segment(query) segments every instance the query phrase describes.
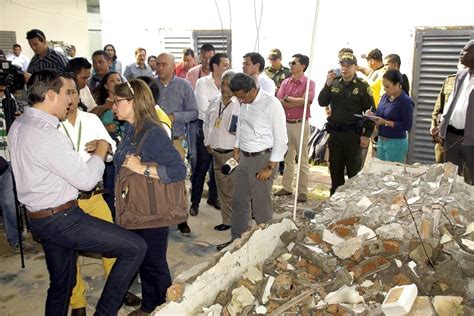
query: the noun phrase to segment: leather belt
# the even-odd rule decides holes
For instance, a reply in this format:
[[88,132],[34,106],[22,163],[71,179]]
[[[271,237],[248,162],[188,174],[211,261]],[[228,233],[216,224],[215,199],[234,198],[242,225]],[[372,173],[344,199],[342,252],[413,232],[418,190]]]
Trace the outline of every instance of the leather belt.
[[72,200],[56,207],[46,209],[34,212],[27,210],[28,217],[31,219],[40,219],[49,217],[57,213],[62,212],[71,208],[75,206],[77,206],[77,200]]
[[450,125],[448,125],[447,130],[448,131],[456,135],[460,136],[464,136],[464,129],[457,129],[454,127]]
[[260,155],[267,153],[270,153],[271,151],[271,149],[269,148],[266,149],[258,152],[248,152],[241,150],[241,152],[242,152],[244,156],[248,157],[252,157]]
[[286,120],[286,122],[290,124],[294,124],[303,122],[303,119],[297,119],[295,120]]
[[180,136],[173,136],[172,139],[175,140],[180,140],[184,139],[184,135]]
[[234,149],[211,149],[215,152],[222,154],[226,154],[234,151],[232,150]]
[[90,199],[92,196],[104,193],[104,190],[102,189],[96,189],[98,190],[86,191],[80,191],[78,197],[78,199],[82,200],[86,199]]

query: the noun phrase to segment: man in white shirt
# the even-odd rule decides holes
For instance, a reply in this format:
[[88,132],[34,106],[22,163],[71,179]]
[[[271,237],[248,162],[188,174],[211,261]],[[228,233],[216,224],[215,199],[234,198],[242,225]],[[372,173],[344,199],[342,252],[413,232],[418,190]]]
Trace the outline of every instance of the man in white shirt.
[[278,163],[284,159],[288,141],[286,127],[285,114],[280,102],[273,95],[274,91],[270,94],[257,87],[253,78],[248,75],[240,73],[235,75],[230,84],[230,88],[234,95],[241,103],[236,140],[234,147],[233,158],[239,162],[235,172],[234,194],[232,203],[231,240],[216,247],[220,250],[226,248],[235,238],[240,238],[241,234],[248,230],[252,212],[257,224],[265,223],[271,220],[273,216],[273,212],[271,191],[274,177],[277,170]]
[[[116,143],[112,139],[99,118],[94,114],[78,110],[79,98],[78,87],[72,78],[66,78],[66,85],[71,101],[66,121],[60,122],[58,130],[67,136],[70,140],[74,148],[79,154],[83,161],[86,162],[92,157],[90,153],[94,151],[98,140],[102,139],[109,143],[109,153],[105,161],[112,161],[112,155],[116,149]],[[104,191],[99,186],[95,189],[87,192],[80,191],[78,198],[78,205],[85,213],[108,222],[113,223],[112,214],[102,195]],[[77,264],[77,269],[76,284],[72,292],[70,304],[72,311],[72,315],[80,314],[86,307],[86,289],[80,273],[80,266]],[[102,257],[105,276],[109,275],[115,261],[115,258]],[[127,293],[129,296],[134,294]]]
[[14,44],[13,47],[13,52],[7,56],[7,60],[11,61],[12,63],[13,64],[21,68],[23,72],[26,72],[29,64],[29,59],[22,53],[22,49],[20,45],[18,44]]
[[195,168],[191,178],[192,187],[191,188],[191,199],[190,216],[197,216],[199,208],[199,203],[201,199],[206,174],[209,170],[210,179],[208,183],[209,191],[207,203],[213,206],[217,209],[220,209],[214,173],[212,165],[212,157],[208,152],[204,143],[203,125],[208,107],[212,100],[219,96],[221,85],[221,77],[225,70],[230,68],[229,60],[227,55],[223,53],[218,53],[213,56],[210,61],[210,68],[211,72],[208,76],[197,79],[195,94],[197,103],[199,110],[197,126],[196,151],[197,158]]
[[214,227],[215,230],[222,231],[230,229],[232,210],[232,199],[234,188],[234,177],[235,173],[223,174],[221,170],[223,166],[233,155],[233,150],[235,143],[236,122],[240,109],[240,103],[237,98],[233,97],[233,93],[230,89],[229,84],[236,73],[228,69],[223,75],[221,81],[221,96],[212,100],[207,110],[203,125],[204,139],[204,144],[211,155],[213,159],[214,172],[217,186],[218,196],[221,203],[221,209],[222,223]]
[[275,96],[276,86],[274,81],[267,76],[264,71],[265,65],[265,60],[262,55],[256,52],[252,52],[244,55],[243,68],[243,72],[253,77],[256,82],[258,87],[270,94]]

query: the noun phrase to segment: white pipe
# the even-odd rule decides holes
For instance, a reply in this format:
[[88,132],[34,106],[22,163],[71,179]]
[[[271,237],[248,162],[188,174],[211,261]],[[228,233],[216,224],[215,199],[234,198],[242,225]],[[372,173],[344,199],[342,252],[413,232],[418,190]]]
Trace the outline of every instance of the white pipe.
[[306,114],[308,110],[309,87],[310,85],[314,51],[314,44],[316,39],[318,18],[319,12],[319,5],[320,1],[317,0],[316,3],[313,27],[310,55],[310,63],[308,71],[307,69],[308,77],[305,93],[304,107],[302,125],[300,136],[300,144],[298,152],[298,160],[296,174],[296,185],[294,197],[293,220],[296,220],[296,213],[298,192],[299,178],[300,171],[301,167],[301,163],[302,151],[303,146],[308,146],[308,144],[303,144],[304,135],[306,120]]

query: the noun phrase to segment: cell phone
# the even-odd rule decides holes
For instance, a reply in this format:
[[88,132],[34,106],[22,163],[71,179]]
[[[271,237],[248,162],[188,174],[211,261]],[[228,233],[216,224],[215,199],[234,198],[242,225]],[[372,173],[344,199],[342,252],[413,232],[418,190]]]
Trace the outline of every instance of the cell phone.
[[372,115],[368,115],[354,114],[355,117],[362,119],[368,119],[374,121],[376,117],[377,116]]
[[337,77],[341,76],[341,69],[339,68],[335,68],[331,70],[331,71],[335,73]]

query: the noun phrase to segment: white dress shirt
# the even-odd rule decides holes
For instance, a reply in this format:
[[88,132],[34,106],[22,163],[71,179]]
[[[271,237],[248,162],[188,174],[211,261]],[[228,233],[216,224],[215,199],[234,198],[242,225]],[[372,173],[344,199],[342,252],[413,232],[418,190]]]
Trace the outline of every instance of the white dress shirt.
[[97,105],[94,99],[88,86],[86,85],[84,88],[80,89],[80,100],[87,108],[88,113],[90,111],[97,106]]
[[[107,131],[97,115],[81,111],[77,111],[77,114],[75,124],[73,125],[67,120],[60,122],[58,130],[69,138],[73,146],[74,150],[78,151],[79,155],[85,163],[90,159],[91,155],[85,149],[85,144],[91,141],[102,139],[106,141],[111,145],[112,153],[114,153],[116,149],[116,144]],[[108,154],[106,161],[108,162],[112,160],[112,155]]]
[[207,76],[198,79],[196,83],[195,94],[196,100],[198,107],[199,111],[198,118],[199,119],[204,121],[205,119],[207,109],[209,106],[210,102],[220,95],[220,91],[215,84],[211,73]]
[[221,97],[216,97],[210,104],[207,111],[203,126],[204,138],[204,145],[209,146],[214,149],[233,149],[235,144],[235,133],[229,133],[228,130],[233,115],[238,117],[240,110],[240,103],[236,97],[232,97],[230,102],[226,107]]
[[258,79],[258,84],[262,90],[266,91],[268,93],[273,96],[274,95],[275,95],[276,90],[276,86],[273,80],[267,76],[265,72],[263,72],[259,74]]
[[246,152],[259,152],[269,148],[273,149],[272,150],[270,161],[275,162],[283,161],[287,148],[288,139],[287,135],[285,114],[280,101],[275,97],[260,89],[253,103],[249,104],[242,103],[239,115],[239,121],[235,146]]
[[25,71],[26,73],[29,63],[29,59],[22,53],[18,56],[12,53],[7,56],[7,60],[11,61],[12,63],[13,64],[20,67],[24,73]]
[[[457,129],[465,129],[467,110],[469,99],[469,94],[473,91],[474,85],[474,76],[470,76],[468,73],[463,81],[459,91],[459,96],[453,110],[452,114],[450,118],[449,125],[451,125]],[[454,94],[452,93],[447,101],[451,104],[453,97]],[[447,106],[444,108],[448,108]]]

